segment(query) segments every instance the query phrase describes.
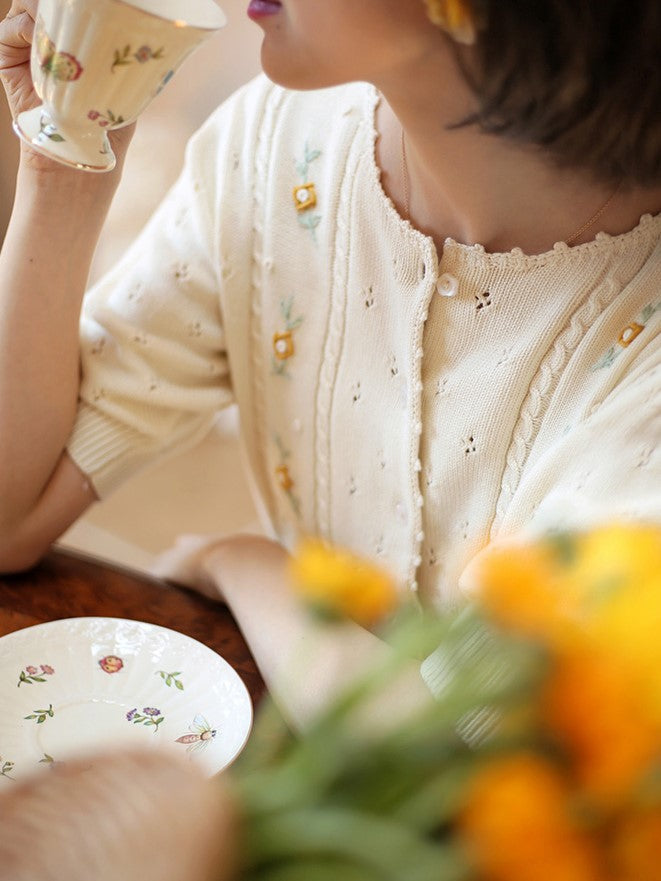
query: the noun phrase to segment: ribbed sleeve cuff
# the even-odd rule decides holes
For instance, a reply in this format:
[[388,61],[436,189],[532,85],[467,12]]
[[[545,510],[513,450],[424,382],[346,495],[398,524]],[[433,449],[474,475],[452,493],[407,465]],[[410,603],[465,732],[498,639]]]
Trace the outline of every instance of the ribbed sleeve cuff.
[[154,442],[149,438],[99,412],[89,405],[80,402],[77,420],[67,446],[68,454],[92,484],[99,498],[104,498],[143,467],[155,455]]

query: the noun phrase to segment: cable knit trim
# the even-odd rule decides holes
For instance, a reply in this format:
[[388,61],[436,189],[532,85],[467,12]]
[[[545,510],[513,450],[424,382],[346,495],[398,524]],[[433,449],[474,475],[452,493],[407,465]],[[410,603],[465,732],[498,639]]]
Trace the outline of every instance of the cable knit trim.
[[[268,96],[258,128],[258,137],[255,153],[253,176],[253,209],[251,271],[251,341],[253,368],[254,447],[265,463],[269,461],[268,446],[265,430],[267,422],[266,391],[265,377],[267,368],[265,362],[263,340],[264,336],[263,325],[262,301],[264,258],[263,249],[264,187],[268,179],[268,168],[277,111],[286,94],[280,89],[273,89]],[[264,503],[272,523],[276,523],[277,508],[269,475],[265,473],[261,482]]]
[[318,384],[315,427],[315,463],[314,504],[317,530],[323,535],[330,537],[331,467],[330,445],[331,435],[332,399],[345,329],[347,286],[350,244],[350,224],[348,220],[353,202],[356,175],[349,173],[355,169],[362,144],[363,126],[358,124],[347,150],[345,166],[337,212],[333,261],[332,291],[325,346]]
[[612,276],[593,291],[585,303],[574,312],[567,327],[559,334],[550,350],[542,361],[536,374],[531,383],[512,436],[512,441],[506,457],[506,465],[491,531],[492,538],[496,535],[520,481],[522,472],[554,390],[572,354],[589,328],[603,311],[615,298],[621,288]]

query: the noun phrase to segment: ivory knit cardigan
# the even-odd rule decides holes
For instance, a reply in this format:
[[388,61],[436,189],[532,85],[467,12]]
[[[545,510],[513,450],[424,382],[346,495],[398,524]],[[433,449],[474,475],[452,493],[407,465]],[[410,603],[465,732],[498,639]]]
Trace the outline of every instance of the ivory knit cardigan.
[[498,254],[446,240],[440,259],[433,242],[401,218],[382,190],[374,156],[376,91],[359,83],[319,92],[291,93],[258,77],[217,110],[191,141],[181,178],[118,267],[88,293],[81,322],[83,377],[80,412],[68,450],[102,496],[149,462],[199,440],[223,405],[238,403],[247,460],[270,528],[289,546],[300,532],[318,533],[380,561],[425,602],[454,604],[460,597],[462,572],[472,557],[490,541],[536,525],[581,525],[603,518],[661,519],[660,437],[661,411],[661,217],[644,216],[631,232],[527,257],[519,250]]

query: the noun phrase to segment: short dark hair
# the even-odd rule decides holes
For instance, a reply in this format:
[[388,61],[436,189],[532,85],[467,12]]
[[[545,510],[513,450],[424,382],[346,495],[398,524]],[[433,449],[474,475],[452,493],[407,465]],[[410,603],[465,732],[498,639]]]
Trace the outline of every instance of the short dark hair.
[[479,26],[476,43],[467,54],[462,46],[456,46],[460,66],[478,100],[478,111],[459,124],[476,124],[488,132],[544,148],[558,165],[583,169],[602,182],[647,186],[661,184],[661,0],[468,0]]

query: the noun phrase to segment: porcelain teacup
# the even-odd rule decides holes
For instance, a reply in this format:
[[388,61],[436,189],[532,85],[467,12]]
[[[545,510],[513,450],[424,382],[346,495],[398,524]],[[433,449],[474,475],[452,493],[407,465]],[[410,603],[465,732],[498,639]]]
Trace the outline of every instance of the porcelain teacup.
[[39,151],[62,163],[89,171],[104,172],[112,169],[116,162],[106,132],[132,123],[168,81],[186,58],[200,43],[226,23],[225,16],[214,0],[39,0],[31,58],[31,74],[41,105],[19,114],[13,125],[17,133]]

